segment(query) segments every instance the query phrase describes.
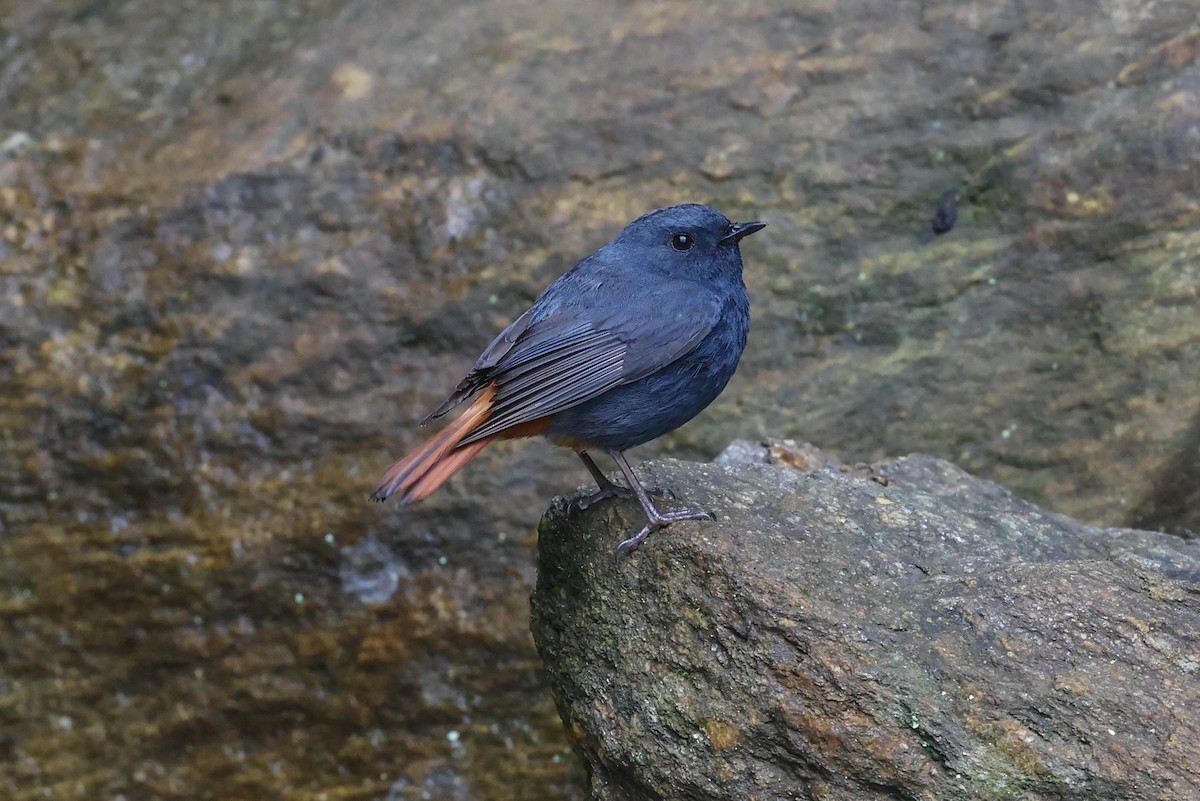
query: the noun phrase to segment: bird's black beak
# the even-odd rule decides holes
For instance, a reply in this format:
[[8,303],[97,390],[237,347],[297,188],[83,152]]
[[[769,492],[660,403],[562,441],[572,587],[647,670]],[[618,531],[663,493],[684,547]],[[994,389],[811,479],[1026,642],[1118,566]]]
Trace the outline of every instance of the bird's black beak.
[[734,223],[729,233],[719,241],[723,244],[736,244],[746,237],[766,227],[766,223],[757,221],[754,222]]

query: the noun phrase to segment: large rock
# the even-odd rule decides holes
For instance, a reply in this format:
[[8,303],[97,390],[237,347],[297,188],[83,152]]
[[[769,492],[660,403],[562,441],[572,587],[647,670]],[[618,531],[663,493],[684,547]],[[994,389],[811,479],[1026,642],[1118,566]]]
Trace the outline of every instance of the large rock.
[[932,456],[911,456],[849,471],[830,466],[803,471],[762,464],[705,465],[661,461],[641,467],[648,480],[717,513],[717,523],[681,524],[653,535],[630,559],[615,561],[612,546],[642,523],[637,504],[608,502],[576,515],[558,502],[543,519],[532,625],[562,716],[591,773],[593,797],[602,801],[657,799],[1139,799],[1196,799],[1200,790],[1200,547],[1166,534],[1092,527],[1043,511]]

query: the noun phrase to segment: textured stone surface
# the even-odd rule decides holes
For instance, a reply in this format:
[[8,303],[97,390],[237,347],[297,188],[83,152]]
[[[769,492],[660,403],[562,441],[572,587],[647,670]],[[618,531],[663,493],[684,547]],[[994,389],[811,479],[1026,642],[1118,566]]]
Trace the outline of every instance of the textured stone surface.
[[[548,499],[587,477],[573,456],[540,446],[491,450],[426,506],[402,511],[363,503],[380,469],[425,433],[415,429],[493,335],[561,271],[650,207],[695,199],[771,223],[744,250],[755,321],[741,371],[709,413],[642,453],[710,458],[735,437],[775,433],[812,440],[847,462],[912,451],[936,453],[1050,508],[1097,523],[1198,530],[1200,336],[1196,129],[1199,85],[1194,3],[784,2],[729,3],[655,2],[207,0],[185,4],[135,0],[0,0],[0,797],[377,798],[557,799],[581,792],[527,632],[535,524]],[[958,183],[965,188],[957,228],[930,245],[918,246],[938,196]]]
[[658,462],[645,466],[650,480],[717,514],[718,523],[683,524],[655,534],[629,560],[614,561],[613,545],[641,523],[636,505],[613,501],[574,515],[558,502],[542,521],[532,627],[562,714],[591,773],[593,797],[602,801],[657,799],[1109,799],[1194,799],[1200,792],[1200,681],[1200,546],[1169,535],[1124,529],[1098,529],[1046,512],[932,457],[914,456],[847,471],[831,466],[803,472],[771,465]]

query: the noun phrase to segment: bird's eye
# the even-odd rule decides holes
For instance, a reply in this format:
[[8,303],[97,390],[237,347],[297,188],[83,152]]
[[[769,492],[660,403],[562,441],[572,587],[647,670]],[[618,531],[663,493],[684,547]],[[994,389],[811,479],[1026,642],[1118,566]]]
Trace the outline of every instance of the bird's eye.
[[675,233],[671,239],[671,244],[674,250],[682,252],[689,250],[693,247],[694,241],[692,237],[685,233]]

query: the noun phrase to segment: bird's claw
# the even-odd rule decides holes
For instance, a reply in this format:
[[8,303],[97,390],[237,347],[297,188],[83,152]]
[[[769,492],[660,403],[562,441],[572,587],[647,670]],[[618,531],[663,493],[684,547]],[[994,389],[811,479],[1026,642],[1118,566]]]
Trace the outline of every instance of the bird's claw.
[[684,510],[675,512],[659,513],[653,518],[635,535],[621,542],[616,548],[615,556],[618,560],[633,553],[647,538],[651,532],[668,526],[672,523],[691,520],[702,520],[715,521],[716,517],[712,513],[702,510]]
[[643,543],[650,533],[655,528],[647,524],[639,533],[619,543],[615,551],[615,557],[618,561],[623,557],[629,556]]
[[632,490],[614,484],[610,484],[592,493],[576,497],[570,503],[571,512],[583,511],[600,502],[610,498],[633,499],[637,498]]
[[[609,485],[589,494],[578,496],[569,502],[569,511],[573,513],[585,511],[599,502],[612,498],[617,498],[625,500],[637,500],[636,494],[630,489],[613,484]],[[668,489],[661,487],[654,487],[646,490],[648,494],[660,498],[669,498],[674,499],[676,495]]]

